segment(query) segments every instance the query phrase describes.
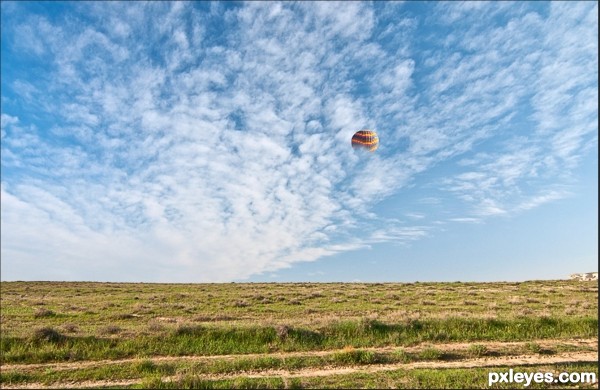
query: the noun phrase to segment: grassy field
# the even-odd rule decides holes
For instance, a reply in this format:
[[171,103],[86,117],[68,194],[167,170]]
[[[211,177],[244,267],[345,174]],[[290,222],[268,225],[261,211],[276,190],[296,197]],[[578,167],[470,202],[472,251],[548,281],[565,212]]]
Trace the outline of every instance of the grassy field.
[[[3,388],[48,387],[176,388],[488,388],[487,374],[490,370],[530,372],[598,372],[598,283],[573,281],[533,281],[520,283],[498,283],[318,284],[304,283],[282,284],[132,284],[106,283],[1,282],[1,364],[0,381]],[[542,383],[528,386],[534,388],[561,387],[567,385]],[[597,383],[572,385],[597,389]],[[498,384],[493,387],[515,388],[515,384]]]

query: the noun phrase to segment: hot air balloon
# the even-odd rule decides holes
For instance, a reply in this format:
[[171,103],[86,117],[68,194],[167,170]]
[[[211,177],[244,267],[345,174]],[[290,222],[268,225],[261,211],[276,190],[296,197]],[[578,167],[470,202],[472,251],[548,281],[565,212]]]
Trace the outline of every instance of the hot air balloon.
[[373,131],[365,129],[367,130],[361,130],[356,132],[353,136],[351,141],[353,149],[360,149],[367,150],[373,153],[378,147],[379,143],[379,139],[377,133]]

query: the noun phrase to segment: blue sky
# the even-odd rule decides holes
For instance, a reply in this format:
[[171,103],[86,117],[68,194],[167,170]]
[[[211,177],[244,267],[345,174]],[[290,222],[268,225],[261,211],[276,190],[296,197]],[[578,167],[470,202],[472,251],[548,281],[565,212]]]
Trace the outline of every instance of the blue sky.
[[[2,2],[1,66],[1,262],[2,280],[79,280],[153,282],[304,281],[473,281],[551,279],[598,269],[598,2],[246,2]],[[356,153],[349,142],[354,132],[368,127],[378,132],[380,145],[376,153]]]

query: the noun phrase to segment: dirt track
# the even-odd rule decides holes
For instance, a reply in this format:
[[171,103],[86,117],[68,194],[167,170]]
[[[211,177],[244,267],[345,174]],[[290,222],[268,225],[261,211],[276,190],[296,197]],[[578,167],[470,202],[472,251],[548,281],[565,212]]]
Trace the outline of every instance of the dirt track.
[[[208,380],[231,379],[240,377],[251,378],[280,377],[287,378],[330,376],[358,373],[372,373],[402,369],[407,370],[429,368],[476,368],[506,366],[517,366],[579,362],[594,362],[598,361],[597,339],[587,339],[583,340],[540,340],[535,342],[542,348],[559,344],[595,348],[595,351],[557,353],[550,355],[541,354],[488,357],[450,361],[427,361],[407,363],[378,364],[358,366],[309,368],[290,371],[286,370],[265,370],[258,372],[248,372],[232,374],[202,374],[197,377]],[[270,356],[276,357],[313,356],[330,354],[337,351],[314,351],[267,354],[208,356],[187,356],[181,357],[169,356],[149,358],[86,362],[38,364],[34,365],[9,365],[1,367],[3,372],[16,371],[25,372],[38,369],[69,370],[112,364],[121,364],[147,360],[155,362],[185,360],[199,361],[213,359],[227,359],[261,357]],[[65,382],[57,383],[47,386],[41,383],[32,383],[13,385],[2,383],[2,389],[55,388],[90,388],[104,386],[125,386],[139,383],[141,378],[113,381],[107,380],[70,383]],[[490,350],[518,347],[527,343],[519,342],[503,343],[499,342],[477,343],[483,345]],[[450,344],[435,344],[434,347],[448,351],[464,350],[472,344],[456,343]],[[425,348],[429,345],[404,348],[407,352],[415,352]],[[388,352],[397,348],[365,348],[364,350]],[[179,376],[163,377],[162,381],[171,381],[178,380]]]
[[[581,353],[568,353],[552,355],[522,356],[516,356],[497,358],[488,358],[472,359],[450,362],[419,362],[404,364],[374,365],[368,366],[337,367],[317,369],[307,369],[291,371],[281,370],[269,370],[256,373],[252,372],[241,374],[213,375],[198,375],[204,379],[214,380],[223,379],[230,379],[238,377],[254,378],[275,377],[293,378],[302,377],[311,377],[340,375],[356,373],[372,373],[402,369],[437,368],[476,368],[506,366],[517,366],[547,364],[554,364],[574,362],[596,362],[598,358],[598,352],[585,352]],[[126,386],[140,383],[140,378],[118,381],[91,381],[72,383],[63,383],[46,386],[41,383],[31,383],[14,386],[3,384],[3,389],[20,389],[59,388],[91,388],[105,386]],[[163,382],[177,380],[177,376],[163,378]]]
[[[69,370],[94,367],[107,365],[132,363],[142,361],[162,362],[173,361],[198,361],[218,359],[255,358],[268,356],[281,358],[303,356],[321,356],[343,351],[345,350],[322,350],[318,351],[284,352],[277,353],[263,354],[192,356],[163,356],[143,358],[136,358],[113,360],[87,361],[59,363],[26,364],[12,365],[2,365],[2,371],[18,371],[25,372],[31,370],[43,368],[57,370]],[[484,345],[490,352],[504,348],[512,348],[525,345],[530,342],[478,342],[476,343],[444,343],[426,344],[410,347],[401,347],[407,352],[418,352],[428,347],[432,347],[449,352],[464,350],[475,344]],[[556,340],[536,340],[535,343],[543,348],[551,347],[557,345],[567,345],[581,347],[588,347],[597,349],[598,339],[574,339],[564,340],[558,339]],[[363,350],[377,352],[390,352],[398,349],[400,347],[385,347],[383,348],[359,348]]]

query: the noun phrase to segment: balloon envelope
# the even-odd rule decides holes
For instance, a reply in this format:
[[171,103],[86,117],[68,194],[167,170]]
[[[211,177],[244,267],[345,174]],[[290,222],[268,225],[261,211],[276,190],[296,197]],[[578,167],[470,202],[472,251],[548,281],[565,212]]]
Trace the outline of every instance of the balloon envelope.
[[379,143],[379,139],[377,133],[373,131],[369,130],[360,130],[355,133],[352,138],[352,147],[355,149],[360,149],[367,150],[371,152],[375,151],[378,147]]

